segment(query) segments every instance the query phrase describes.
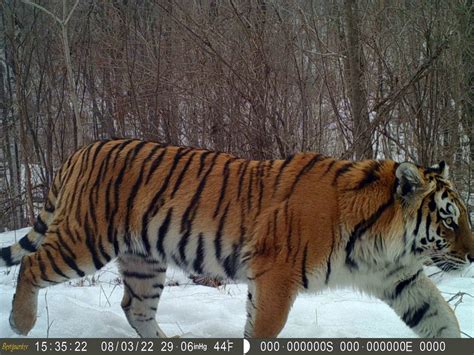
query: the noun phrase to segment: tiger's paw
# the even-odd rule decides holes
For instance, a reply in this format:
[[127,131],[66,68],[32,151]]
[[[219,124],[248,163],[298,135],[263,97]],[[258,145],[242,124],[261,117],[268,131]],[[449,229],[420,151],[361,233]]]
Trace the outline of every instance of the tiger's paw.
[[[19,335],[23,335],[26,336],[36,323],[37,306],[37,301],[35,298],[28,300],[30,302],[19,302],[23,298],[16,293],[13,298],[12,306],[12,310],[10,314],[9,321],[12,330]],[[30,307],[24,305],[26,304]]]
[[33,327],[36,321],[36,315],[32,314],[31,316],[25,316],[25,314],[21,315],[20,317],[16,317],[13,311],[10,314],[9,322],[11,327],[11,328],[16,334],[26,336]]

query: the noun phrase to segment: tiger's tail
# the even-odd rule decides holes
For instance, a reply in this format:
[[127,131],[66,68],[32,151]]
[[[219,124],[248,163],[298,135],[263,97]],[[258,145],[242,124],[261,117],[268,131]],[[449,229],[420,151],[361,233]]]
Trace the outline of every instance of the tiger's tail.
[[11,266],[19,264],[23,256],[27,255],[36,251],[43,241],[49,225],[53,219],[57,197],[57,194],[59,182],[59,173],[54,180],[52,187],[49,191],[47,200],[42,210],[37,216],[32,229],[16,243],[7,247],[0,248],[0,267]]

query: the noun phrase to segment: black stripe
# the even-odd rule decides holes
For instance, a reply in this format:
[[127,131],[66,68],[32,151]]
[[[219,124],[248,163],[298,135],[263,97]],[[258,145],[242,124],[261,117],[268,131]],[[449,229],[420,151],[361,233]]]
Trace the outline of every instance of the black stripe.
[[419,228],[421,224],[422,218],[422,206],[418,209],[417,214],[416,225],[414,231],[414,235],[416,236],[418,234]]
[[203,272],[204,251],[204,246],[203,235],[201,232],[198,237],[198,242],[196,252],[196,259],[194,260],[193,267],[194,271],[198,274],[202,274]]
[[151,287],[155,288],[164,289],[164,285],[159,283],[156,283],[151,285],[153,286]]
[[134,298],[139,299],[137,300],[143,301],[142,297],[135,293],[129,284],[123,279],[122,281],[129,294]]
[[331,169],[334,165],[336,162],[336,160],[332,160],[328,165],[326,169],[321,175],[321,177],[325,176]]
[[[121,153],[126,147],[128,145],[134,142],[136,142],[136,140],[130,139],[131,140],[127,140],[119,144],[118,147],[117,151],[114,157],[114,159],[112,163],[112,169],[115,168],[116,164]],[[112,149],[111,150],[112,152]],[[106,172],[107,174],[107,171]]]
[[193,152],[190,157],[189,157],[175,183],[175,185],[171,194],[171,198],[175,198],[174,197],[179,188],[182,183],[184,177],[189,168],[190,164],[191,164],[193,159],[196,154],[196,152]]
[[94,241],[94,237],[91,232],[88,221],[88,215],[84,224],[84,227],[86,235],[86,245],[91,255],[94,265],[96,269],[97,270],[101,269],[104,265],[100,260],[98,256],[97,251],[95,248]]
[[234,160],[236,159],[234,158],[230,158],[225,164],[223,170],[223,179],[221,187],[220,194],[217,205],[216,206],[213,215],[214,220],[217,216],[225,196],[226,191],[228,183],[229,173],[230,173],[229,168],[230,163]]
[[272,171],[273,166],[275,162],[276,161],[272,159],[267,161],[266,170],[265,176],[268,177]]
[[147,295],[142,295],[142,298],[145,299],[155,299],[160,298],[161,294],[161,292],[159,293]]
[[35,245],[28,239],[28,236],[24,236],[24,237],[20,239],[19,244],[22,248],[30,252],[34,252],[37,250]]
[[222,240],[222,234],[228,212],[229,207],[229,203],[228,203],[219,221],[219,223],[214,242],[215,249],[215,253],[217,260],[220,260],[222,251],[222,244],[221,246]]
[[54,272],[63,277],[66,279],[70,279],[70,277],[69,277],[63,273],[61,269],[57,266],[53,257],[49,251],[47,250],[45,250],[47,257]]
[[279,183],[284,170],[287,166],[293,159],[296,156],[294,155],[289,155],[284,161],[280,167],[279,171],[275,179],[274,185],[273,188],[274,189],[273,193],[273,197],[278,188]]
[[369,218],[358,223],[355,227],[350,237],[345,249],[346,251],[346,264],[350,269],[357,268],[357,265],[352,257],[352,252],[354,248],[356,241],[376,222],[387,208],[393,204],[394,200],[393,193],[388,201],[381,205]]
[[148,222],[149,217],[157,213],[158,211],[159,205],[158,203],[161,197],[166,190],[169,184],[171,178],[181,158],[188,153],[190,149],[186,150],[179,148],[174,157],[172,165],[168,172],[168,173],[158,192],[154,196],[151,202],[148,207],[146,212],[143,216],[142,221],[143,228],[147,228]]
[[40,276],[42,280],[51,283],[56,284],[59,283],[50,279],[46,276],[46,267],[41,257],[41,254],[37,252],[36,257],[40,270],[41,276]]
[[232,253],[225,258],[223,265],[227,276],[231,279],[235,277],[238,267],[238,263],[240,256],[241,245],[237,244],[234,244],[232,249]]
[[[130,227],[130,223],[131,213],[133,210],[136,198],[139,190],[142,185],[142,183],[144,172],[145,164],[141,162],[141,166],[138,178],[137,178],[135,183],[132,188],[129,196],[127,200],[127,211],[125,221],[126,234],[129,235],[131,234]],[[141,235],[143,244],[147,254],[149,254],[151,247],[148,238],[148,231],[145,225],[143,225]]]
[[172,176],[174,172],[182,157],[191,151],[191,149],[178,148],[178,149],[173,159],[172,165],[159,190],[155,195],[148,206],[147,211],[143,214],[142,221],[142,237],[148,235],[148,230],[149,218],[157,213],[160,207],[159,202],[163,194],[167,189]]
[[101,163],[97,173],[96,178],[93,184],[92,185],[92,191],[95,191],[95,200],[96,204],[98,202],[99,194],[100,189],[99,188],[103,183],[103,178],[105,177],[106,165],[107,165],[110,158],[110,155],[111,151],[109,151],[104,158]]
[[111,237],[113,241],[114,253],[115,256],[119,254],[120,248],[118,239],[116,235],[117,234],[115,229],[112,226],[113,231],[111,231],[110,236],[108,232],[108,238],[109,240],[111,234],[113,236]]
[[183,234],[178,244],[178,249],[182,263],[185,265],[187,265],[186,254],[186,247],[188,243],[191,232],[190,230],[186,230]]
[[195,214],[195,210],[200,200],[201,195],[205,187],[208,180],[207,178],[210,173],[213,169],[216,163],[217,158],[222,153],[215,153],[213,158],[206,172],[202,178],[188,206],[183,214],[181,222],[181,234],[186,230],[190,231],[192,224],[192,220]]
[[335,244],[335,237],[333,233],[333,238],[331,246],[331,250],[327,260],[327,268],[326,273],[325,282],[326,286],[328,284],[331,272],[331,258],[334,250]]
[[14,265],[14,263],[12,259],[11,251],[11,247],[0,248],[0,256],[4,261],[6,265],[6,266],[10,266]]
[[167,152],[167,148],[165,148],[155,159],[151,165],[149,170],[148,173],[147,177],[145,181],[145,184],[148,184],[151,178],[151,177],[160,164],[163,159],[163,158]]
[[93,155],[91,162],[91,170],[85,184],[86,186],[90,186],[90,180],[92,176],[92,173],[96,165],[96,163],[97,157],[100,151],[107,142],[108,144],[108,141],[101,141],[96,148]]
[[[115,205],[111,217],[111,223],[115,225],[114,220],[117,213],[119,209],[121,185],[124,177],[127,170],[131,169],[136,156],[143,148],[146,144],[146,142],[139,142],[136,146],[132,148],[128,151],[121,169],[114,184],[114,199]],[[128,247],[130,246],[129,220],[130,218],[131,209],[133,206],[133,202],[135,197],[138,192],[139,185],[141,184],[142,175],[143,169],[138,179],[139,181],[136,182],[133,187],[131,193],[127,201],[127,212],[125,222],[126,233],[125,234],[125,242]],[[142,165],[142,170],[144,166]],[[149,244],[148,249],[149,251]]]
[[[61,185],[64,186],[67,182],[73,173],[75,167],[79,160],[79,155],[82,154],[82,150],[78,150],[72,155],[70,157],[63,166],[63,167],[67,166],[67,168],[65,171],[67,171],[67,173],[64,178],[62,182],[61,180]],[[66,165],[69,164],[72,159],[73,157],[74,159],[74,161],[71,167]],[[53,189],[55,189],[55,187],[57,186],[53,185]]]
[[[158,144],[154,144],[154,146],[150,151],[149,153],[143,161],[142,164],[145,165],[147,164],[160,148],[162,148],[163,147]],[[150,141],[149,143],[151,143]]]
[[99,239],[98,247],[101,254],[108,263],[111,259],[111,257],[107,252],[104,247],[101,236],[99,235],[97,235],[98,241]]
[[96,205],[93,200],[93,189],[92,189],[89,191],[88,206],[89,207],[87,212],[91,217],[91,218],[93,225],[94,232],[97,233],[98,231],[97,225],[98,221],[98,219],[96,213]]
[[160,227],[158,232],[157,247],[158,252],[164,257],[166,256],[163,245],[164,241],[165,238],[169,228],[172,216],[173,210],[173,208],[170,208],[167,212],[166,216],[161,226]]
[[414,311],[410,310],[403,314],[402,318],[405,323],[410,327],[412,328],[417,326],[423,318],[428,310],[430,306],[426,301],[423,305]]
[[306,266],[308,247],[308,243],[310,242],[307,242],[304,249],[302,263],[302,283],[304,288],[307,289],[308,287],[308,281],[306,273]]
[[[82,211],[80,207],[83,206],[82,201],[83,193],[86,187],[86,185],[84,184],[82,185],[77,197],[75,195],[73,199],[75,202],[76,200],[76,206],[80,206],[76,209],[75,217],[78,224],[82,223],[81,222],[81,213]],[[71,206],[71,210],[73,207],[74,206]]]
[[36,218],[36,220],[33,227],[34,231],[40,234],[44,235],[47,231],[48,227],[47,226],[42,219],[40,215],[39,214]]
[[[72,250],[65,241],[62,236],[62,235],[59,230],[52,232],[57,236],[57,240],[58,242],[61,246],[63,248],[70,254],[72,258],[76,259],[76,256]],[[68,226],[67,228],[69,228]]]
[[241,195],[245,174],[247,170],[248,166],[250,162],[251,161],[247,160],[241,164],[245,165],[244,166],[240,173],[239,180],[238,188],[237,199],[239,199]]
[[152,279],[156,277],[156,274],[150,273],[146,273],[130,271],[123,271],[122,273],[123,277],[141,279]]
[[85,276],[85,272],[78,268],[78,267],[74,259],[69,257],[70,256],[65,255],[61,248],[58,248],[58,252],[59,251],[62,258],[67,265],[76,272],[79,277],[81,277]]
[[77,203],[81,196],[80,194],[78,199],[77,194],[80,185],[84,189],[84,184],[81,182],[86,173],[87,169],[90,152],[93,147],[92,144],[84,148],[84,152],[80,163],[77,170],[78,172],[78,176],[75,180],[73,192],[68,197],[67,202],[67,206],[72,210],[72,205]]
[[100,186],[107,171],[107,166],[110,159],[110,156],[113,151],[119,146],[117,145],[111,148],[106,154],[102,160],[95,180],[92,186],[91,193],[95,190],[95,202],[98,203],[99,197],[99,190],[100,192],[99,186]]
[[419,271],[412,276],[406,279],[399,282],[395,288],[394,294],[393,294],[392,298],[397,298],[407,286],[408,286],[421,274],[422,270],[421,268]]
[[196,178],[197,177],[199,177],[202,172],[202,171],[204,167],[205,160],[208,155],[212,153],[211,151],[206,151],[202,153],[200,157],[199,167]]
[[252,209],[252,199],[253,195],[252,194],[253,186],[254,168],[255,167],[251,167],[249,175],[248,189],[247,192],[247,210],[249,213]]
[[182,264],[181,262],[175,254],[172,254],[171,257],[172,261],[174,262],[176,266],[181,266]]
[[377,161],[371,161],[368,166],[364,170],[365,175],[364,176],[357,184],[352,190],[359,190],[364,188],[380,179],[379,178],[378,172],[384,163]]
[[[113,166],[115,166],[120,151],[133,142],[133,139],[119,144],[117,144],[108,151],[106,156],[103,160],[100,167],[99,172],[93,186],[96,188],[96,193],[95,200],[97,204],[99,200],[99,185],[101,185],[105,178],[105,176],[109,171],[108,166],[112,159],[112,155],[115,151],[115,150],[119,149],[119,150],[114,157],[114,161]],[[109,182],[109,186],[114,178],[113,174]]]
[[336,184],[338,179],[347,172],[354,166],[354,163],[352,162],[348,162],[350,163],[346,163],[337,169],[334,176],[332,184],[334,187]]
[[[287,254],[286,261],[288,261],[292,251],[291,242],[293,231],[293,212],[291,212],[291,214],[289,218],[288,225],[287,241],[286,241],[288,253]],[[286,205],[287,206],[288,204],[288,199]]]
[[435,211],[437,206],[435,200],[435,194],[433,193],[430,198],[430,201],[428,205],[431,212],[434,212]]
[[431,218],[430,214],[427,214],[426,221],[426,239],[430,242],[434,242],[435,238],[430,238],[430,230]]
[[296,187],[296,186],[303,176],[311,170],[317,162],[327,159],[327,158],[322,155],[318,154],[317,154],[307,162],[303,168],[299,171],[295,179],[289,192],[288,193],[287,198],[289,198],[293,193]]
[[[105,215],[107,219],[108,222],[111,222],[112,210],[113,212],[111,205],[111,191],[113,179],[111,179],[108,183],[107,185],[105,199],[105,206],[104,204],[105,210]],[[110,226],[113,224],[109,223],[109,227]],[[110,242],[112,241],[110,240],[109,240]]]

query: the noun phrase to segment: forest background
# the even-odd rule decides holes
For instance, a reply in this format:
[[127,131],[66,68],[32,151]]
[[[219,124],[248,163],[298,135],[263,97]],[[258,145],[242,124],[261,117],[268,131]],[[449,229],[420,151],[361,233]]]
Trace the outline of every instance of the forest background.
[[[421,0],[417,1],[355,0],[189,0],[119,1],[83,0],[1,0],[0,5],[0,231],[19,228],[32,223],[35,213],[44,200],[55,173],[67,156],[81,145],[95,140],[113,137],[132,137],[230,152],[242,157],[257,159],[283,158],[297,151],[316,151],[341,158],[358,159],[367,158],[409,160],[425,166],[444,160],[450,165],[452,178],[466,200],[473,195],[474,127],[474,57],[474,12],[472,0]],[[468,207],[473,211],[474,201],[472,197]]]

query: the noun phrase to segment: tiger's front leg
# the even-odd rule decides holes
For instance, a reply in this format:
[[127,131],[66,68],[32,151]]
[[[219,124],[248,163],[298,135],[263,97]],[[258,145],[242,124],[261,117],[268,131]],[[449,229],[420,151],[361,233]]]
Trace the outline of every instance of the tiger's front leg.
[[278,265],[274,264],[270,267],[266,265],[266,269],[256,269],[249,278],[248,288],[247,311],[247,317],[244,336],[248,338],[275,338],[283,328],[286,322],[288,315],[297,293],[297,287],[294,283],[290,266]]
[[395,284],[393,288],[385,296],[385,301],[392,307],[405,323],[417,333],[420,337],[433,338],[457,338],[461,337],[459,324],[455,315],[449,304],[445,301],[437,288],[429,278],[421,270],[411,276]]

